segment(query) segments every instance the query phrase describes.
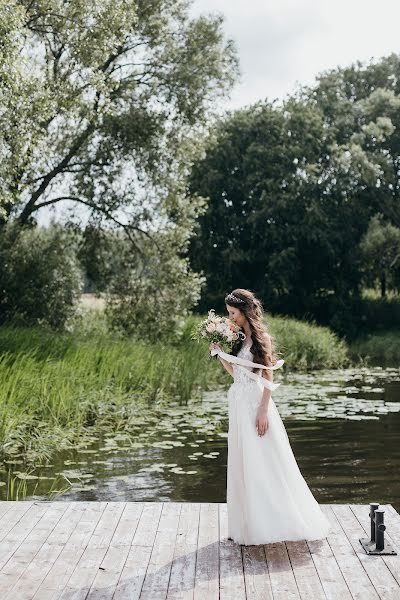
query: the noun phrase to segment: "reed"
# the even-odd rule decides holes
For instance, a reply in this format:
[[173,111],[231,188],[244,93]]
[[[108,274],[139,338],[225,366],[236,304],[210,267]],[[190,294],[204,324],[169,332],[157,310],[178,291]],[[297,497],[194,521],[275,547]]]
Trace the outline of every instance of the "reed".
[[[22,452],[28,461],[47,460],[55,451],[72,446],[80,436],[89,435],[94,427],[123,428],[125,418],[131,418],[134,410],[144,410],[149,404],[175,401],[186,403],[190,398],[201,396],[203,390],[230,383],[230,378],[218,362],[209,357],[206,345],[190,340],[190,333],[199,316],[189,316],[178,334],[167,343],[149,344],[142,340],[125,338],[106,332],[99,322],[101,315],[89,325],[64,333],[56,333],[39,328],[0,327],[0,451],[3,456]],[[269,319],[270,330],[275,335],[287,369],[333,368],[343,366],[347,361],[346,345],[327,329],[279,317]]]

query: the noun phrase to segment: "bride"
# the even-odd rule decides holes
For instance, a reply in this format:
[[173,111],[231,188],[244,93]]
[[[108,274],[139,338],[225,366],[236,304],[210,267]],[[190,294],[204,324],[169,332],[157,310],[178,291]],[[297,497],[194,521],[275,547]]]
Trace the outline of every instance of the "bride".
[[326,537],[330,531],[330,524],[314,497],[300,471],[295,458],[284,426],[271,394],[278,385],[272,382],[272,370],[282,365],[276,363],[274,340],[267,332],[263,323],[263,305],[249,290],[238,288],[225,297],[225,304],[231,320],[241,327],[246,336],[244,343],[238,342],[229,355],[223,352],[219,345],[214,343],[210,345],[211,355],[217,355],[222,364],[234,380],[228,391],[229,415],[227,485],[228,537],[237,543],[245,545],[264,544],[280,541],[312,540]]

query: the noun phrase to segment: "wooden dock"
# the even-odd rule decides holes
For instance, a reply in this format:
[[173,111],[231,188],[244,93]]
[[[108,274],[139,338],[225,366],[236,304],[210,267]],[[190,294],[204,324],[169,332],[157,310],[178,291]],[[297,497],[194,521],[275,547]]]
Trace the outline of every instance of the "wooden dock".
[[335,531],[328,538],[316,541],[282,542],[257,546],[240,546],[227,539],[227,504],[210,503],[104,502],[0,502],[0,599],[5,600],[47,600],[59,598],[65,600],[201,599],[251,600],[330,599],[334,600],[361,599],[400,600],[400,516],[391,505],[384,505],[388,539],[399,554],[395,556],[368,556],[359,542],[359,537],[369,537],[369,505],[321,504]]

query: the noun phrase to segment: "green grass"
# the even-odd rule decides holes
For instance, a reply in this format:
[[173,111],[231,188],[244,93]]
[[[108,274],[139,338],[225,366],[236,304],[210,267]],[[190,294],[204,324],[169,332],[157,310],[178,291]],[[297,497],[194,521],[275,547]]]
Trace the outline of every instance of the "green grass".
[[122,426],[124,415],[150,403],[177,400],[184,403],[202,389],[217,384],[220,373],[209,369],[210,362],[203,348],[186,338],[176,345],[148,344],[140,340],[124,339],[108,334],[90,335],[88,331],[58,334],[37,328],[0,327],[0,452],[4,455],[21,450],[28,455],[32,451],[32,457],[49,458],[55,449],[69,448],[79,432],[87,431],[94,425]]
[[314,369],[331,368],[341,368],[349,365],[350,361],[347,344],[336,335],[328,328],[305,322],[283,317],[270,317],[267,321],[270,331],[275,337],[278,348],[286,362],[286,368],[290,370],[302,371]]
[[[39,328],[0,327],[0,452],[3,457],[20,453],[30,461],[47,460],[54,452],[71,447],[81,436],[89,436],[99,428],[123,429],[127,419],[131,419],[134,411],[145,410],[147,405],[157,402],[179,401],[184,404],[191,397],[201,395],[201,391],[230,383],[230,377],[216,360],[209,358],[207,345],[190,340],[190,334],[195,323],[202,317],[192,316],[187,319],[181,333],[167,344],[160,343],[151,345],[141,340],[127,339],[106,332],[102,315],[90,312],[71,326],[71,332],[57,333]],[[343,367],[348,363],[347,347],[329,329],[276,316],[268,321],[288,370]]]
[[361,357],[368,363],[379,364],[383,366],[398,366],[400,363],[400,330],[396,331],[391,331],[367,335],[353,342],[350,347],[350,356],[354,359]]

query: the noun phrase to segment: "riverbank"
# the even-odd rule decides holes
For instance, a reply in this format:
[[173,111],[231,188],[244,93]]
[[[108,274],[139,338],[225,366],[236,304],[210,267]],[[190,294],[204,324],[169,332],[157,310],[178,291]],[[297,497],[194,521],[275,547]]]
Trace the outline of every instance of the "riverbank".
[[[57,333],[39,328],[0,327],[0,403],[2,414],[0,425],[0,454],[4,458],[20,456],[29,463],[48,460],[56,451],[73,447],[78,442],[90,439],[99,432],[124,430],[138,413],[143,413],[149,405],[174,403],[185,404],[191,398],[201,397],[202,391],[230,384],[230,377],[216,360],[208,358],[207,346],[191,341],[190,335],[193,325],[201,317],[192,316],[187,319],[182,329],[168,344],[162,343],[150,345],[138,339],[124,339],[106,332],[100,313],[89,312],[66,333]],[[272,334],[276,337],[278,348],[285,361],[283,373],[276,372],[276,379],[281,378],[284,372],[301,371],[320,368],[334,369],[349,366],[350,361],[346,344],[325,328],[280,317],[271,318],[267,321]]]
[[354,341],[349,348],[349,356],[354,361],[361,359],[367,364],[379,364],[382,366],[395,366],[400,364],[400,330],[371,334]]

